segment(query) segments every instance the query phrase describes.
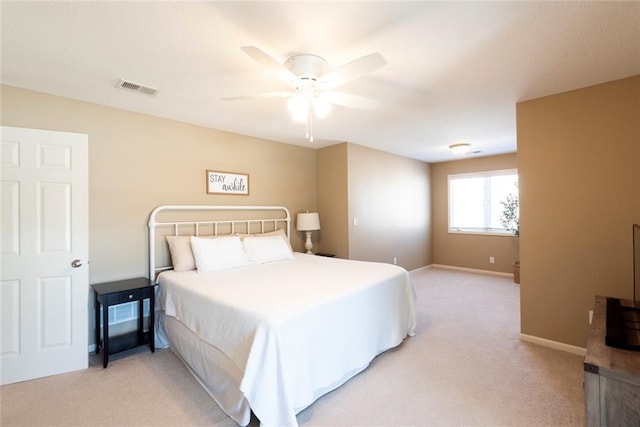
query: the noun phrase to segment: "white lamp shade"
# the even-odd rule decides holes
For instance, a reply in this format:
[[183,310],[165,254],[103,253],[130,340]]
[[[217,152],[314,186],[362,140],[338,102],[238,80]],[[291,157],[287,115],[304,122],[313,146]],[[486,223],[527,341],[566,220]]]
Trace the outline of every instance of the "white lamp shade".
[[305,213],[298,213],[297,216],[296,229],[299,231],[308,231],[319,230],[320,228],[319,214],[315,212],[311,213],[307,212]]

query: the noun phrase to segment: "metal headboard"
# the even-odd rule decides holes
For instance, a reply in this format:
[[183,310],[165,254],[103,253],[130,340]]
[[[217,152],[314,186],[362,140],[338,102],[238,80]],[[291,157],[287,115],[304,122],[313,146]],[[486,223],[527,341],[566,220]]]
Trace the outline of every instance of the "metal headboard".
[[[291,217],[288,209],[283,206],[231,206],[209,205],[164,205],[156,207],[151,213],[148,222],[149,234],[149,277],[154,280],[159,272],[173,268],[170,264],[158,266],[157,249],[164,248],[166,256],[168,249],[164,236],[169,235],[215,235],[231,234],[243,232],[248,234],[256,232],[261,233],[278,229],[284,227],[288,239],[290,239],[290,227]],[[158,221],[158,217],[175,215],[182,216],[192,213],[195,217],[195,212],[204,213],[205,219],[189,220],[163,219]],[[222,212],[239,216],[236,218],[209,218]],[[267,213],[268,218],[253,217],[252,213],[260,213],[261,211]],[[161,228],[169,231],[162,235],[162,240],[158,242],[158,230]],[[187,229],[190,233],[183,233],[179,231]]]

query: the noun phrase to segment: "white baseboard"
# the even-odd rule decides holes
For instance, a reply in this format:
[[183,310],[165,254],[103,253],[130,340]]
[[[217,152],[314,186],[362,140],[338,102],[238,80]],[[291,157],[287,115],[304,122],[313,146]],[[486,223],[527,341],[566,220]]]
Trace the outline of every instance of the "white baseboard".
[[498,272],[494,271],[477,269],[462,267],[446,265],[438,264],[432,264],[425,268],[438,268],[454,270],[469,272],[473,273],[491,275],[505,277],[513,277],[513,273]]
[[534,336],[521,333],[520,336],[520,340],[522,341],[531,343],[551,348],[567,352],[581,356],[584,356],[586,352],[585,348],[575,346]]
[[426,266],[420,267],[409,271],[412,272],[418,272],[423,270],[427,270],[431,268],[432,266],[433,265],[428,265]]
[[[523,341],[559,350],[578,355],[584,356],[586,352],[585,348],[575,346],[530,335],[520,333],[520,340]],[[509,273],[491,271],[446,265],[436,264],[432,264],[430,265],[411,270],[411,272],[416,272],[432,268],[439,268],[453,270],[464,271],[474,273],[483,274],[506,277],[513,277],[513,274]]]

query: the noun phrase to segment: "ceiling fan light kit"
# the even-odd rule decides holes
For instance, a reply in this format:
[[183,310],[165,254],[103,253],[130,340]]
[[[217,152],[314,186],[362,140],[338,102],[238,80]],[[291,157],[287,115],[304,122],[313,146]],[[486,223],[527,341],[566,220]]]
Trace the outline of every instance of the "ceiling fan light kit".
[[294,94],[288,99],[287,104],[288,108],[292,115],[293,120],[299,122],[304,122],[307,120],[311,110],[313,110],[318,118],[324,118],[329,114],[331,107],[330,103],[323,94],[319,94],[313,81],[310,82],[303,78],[302,85],[298,87],[295,94]]
[[307,120],[308,114],[309,103],[306,97],[299,95],[293,95],[287,102],[288,108],[291,113],[292,119],[297,122],[303,123]]
[[319,118],[323,118],[327,117],[331,110],[331,105],[329,101],[323,96],[316,96],[313,100],[312,106],[314,111]]
[[311,54],[300,54],[289,57],[284,63],[284,67],[295,77],[292,83],[295,87],[295,93],[291,95],[287,103],[288,108],[291,113],[293,122],[305,123],[306,127],[305,138],[310,142],[314,142],[313,131],[313,113],[319,118],[323,118],[327,116],[330,110],[330,104],[320,92],[319,83],[319,79],[326,74],[328,67],[326,60],[319,56]]
[[271,92],[248,97],[244,96],[224,98],[230,100],[252,98],[277,97],[288,97],[287,106],[294,121],[306,124],[306,139],[313,143],[312,121],[314,113],[318,118],[324,118],[329,114],[332,104],[352,108],[366,110],[374,108],[378,102],[356,95],[327,90],[372,72],[386,64],[386,60],[378,53],[370,54],[359,58],[334,69],[330,69],[326,60],[318,55],[308,54],[299,54],[288,57],[282,65],[262,50],[254,46],[245,46],[240,48],[254,60],[272,71],[296,90],[289,92]]

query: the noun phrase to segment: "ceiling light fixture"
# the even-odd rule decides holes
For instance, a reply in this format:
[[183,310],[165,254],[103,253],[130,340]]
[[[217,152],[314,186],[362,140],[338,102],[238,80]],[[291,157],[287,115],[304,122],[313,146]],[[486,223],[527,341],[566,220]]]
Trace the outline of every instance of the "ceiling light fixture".
[[314,140],[312,131],[313,119],[313,112],[319,118],[323,118],[327,116],[332,106],[324,95],[318,93],[315,79],[303,78],[302,83],[296,90],[295,94],[289,98],[287,105],[294,121],[306,124],[306,137],[311,143]]
[[470,149],[470,144],[466,143],[461,143],[457,144],[449,145],[449,149],[455,153],[455,154],[459,154],[459,155],[467,153]]
[[326,60],[319,56],[306,53],[292,55],[282,64],[259,48],[254,46],[244,46],[240,48],[254,60],[270,70],[296,90],[292,92],[269,92],[247,96],[225,97],[226,100],[273,97],[280,98],[284,97],[289,98],[288,106],[294,121],[305,123],[306,127],[306,138],[309,142],[313,142],[313,115],[321,119],[327,115],[332,104],[364,110],[375,108],[377,102],[367,98],[349,93],[335,92],[332,89],[370,73],[387,64],[386,60],[378,53],[374,53],[360,57],[336,68],[330,68]]

